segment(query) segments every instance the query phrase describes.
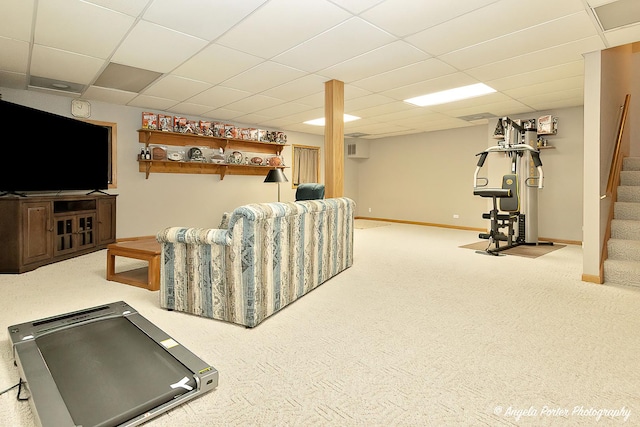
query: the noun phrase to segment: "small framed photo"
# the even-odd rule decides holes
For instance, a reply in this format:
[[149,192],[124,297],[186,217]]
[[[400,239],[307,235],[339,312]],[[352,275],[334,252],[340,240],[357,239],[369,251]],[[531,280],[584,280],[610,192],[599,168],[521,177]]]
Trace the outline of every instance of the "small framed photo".
[[158,129],[165,132],[169,131],[173,131],[173,116],[162,114],[158,114]]
[[148,112],[143,112],[142,115],[142,129],[153,130],[157,130],[157,124],[158,116],[156,113]]

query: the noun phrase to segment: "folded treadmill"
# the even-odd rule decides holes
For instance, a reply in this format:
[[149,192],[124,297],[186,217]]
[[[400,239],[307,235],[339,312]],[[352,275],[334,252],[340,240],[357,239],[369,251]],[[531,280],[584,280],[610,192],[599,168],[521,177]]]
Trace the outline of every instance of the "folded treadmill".
[[177,406],[212,390],[218,386],[218,371],[181,345],[123,301],[112,303],[43,319],[11,326],[8,329],[13,348],[14,358],[22,380],[29,392],[31,405],[37,424],[43,427],[84,427],[137,426]]

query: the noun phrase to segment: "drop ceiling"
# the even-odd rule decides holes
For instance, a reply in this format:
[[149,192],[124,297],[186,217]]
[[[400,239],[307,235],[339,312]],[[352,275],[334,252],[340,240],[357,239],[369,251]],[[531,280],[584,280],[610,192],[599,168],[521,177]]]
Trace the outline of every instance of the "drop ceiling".
[[[362,118],[345,124],[345,133],[369,139],[460,127],[486,122],[487,118],[583,105],[583,54],[640,40],[640,2],[636,0],[449,0],[445,1],[397,0],[85,0],[0,0],[0,87],[46,91],[73,97],[137,107],[147,110],[321,135],[325,130],[302,122],[324,116],[324,82],[334,79],[345,82],[345,112]],[[424,108],[408,105],[403,99],[482,82],[498,91],[482,97]]]

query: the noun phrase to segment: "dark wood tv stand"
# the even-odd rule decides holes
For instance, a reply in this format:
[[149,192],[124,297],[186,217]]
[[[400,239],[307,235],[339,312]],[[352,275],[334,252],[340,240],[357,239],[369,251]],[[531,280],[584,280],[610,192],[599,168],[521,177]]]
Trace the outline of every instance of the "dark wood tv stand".
[[0,197],[0,265],[0,273],[21,273],[33,270],[41,266],[106,248],[108,244],[115,242],[116,232],[116,195],[93,193],[86,195],[81,194],[63,195],[30,195],[26,197],[12,196]]

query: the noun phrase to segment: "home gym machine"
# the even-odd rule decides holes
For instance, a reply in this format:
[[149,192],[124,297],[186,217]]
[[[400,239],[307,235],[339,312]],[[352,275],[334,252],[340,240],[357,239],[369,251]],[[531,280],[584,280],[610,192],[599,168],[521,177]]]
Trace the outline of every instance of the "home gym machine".
[[[487,249],[476,252],[499,256],[501,251],[520,245],[536,245],[541,244],[538,240],[538,190],[543,188],[543,169],[538,150],[534,148],[537,143],[536,129],[526,129],[506,116],[499,119],[494,136],[496,138],[503,138],[499,143],[478,154],[479,158],[474,175],[474,195],[493,199],[491,212],[483,214],[483,218],[491,220],[489,233],[481,233],[478,237],[489,240]],[[501,187],[488,188],[489,178],[479,176],[480,171],[490,153],[501,153],[510,159],[511,167],[510,173],[503,176]],[[500,242],[507,242],[503,246]]]

